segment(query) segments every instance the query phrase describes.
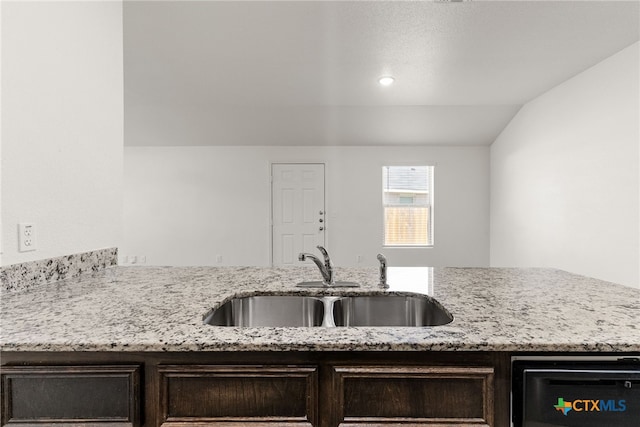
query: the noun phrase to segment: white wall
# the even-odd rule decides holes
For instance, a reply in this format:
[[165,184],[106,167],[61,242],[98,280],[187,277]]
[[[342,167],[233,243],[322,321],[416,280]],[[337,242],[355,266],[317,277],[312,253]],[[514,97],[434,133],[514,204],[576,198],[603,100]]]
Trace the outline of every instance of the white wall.
[[[122,3],[118,1],[94,2],[16,2],[2,1],[2,7],[2,216],[2,265],[6,265],[109,247],[117,246],[121,231],[123,123],[123,46]],[[38,251],[18,253],[17,225],[20,221],[36,223]]]
[[636,43],[530,102],[524,106],[491,147],[491,266],[535,266],[553,267],[622,284],[640,287],[640,243],[639,214],[640,161],[639,54],[640,44]]
[[[120,247],[121,262],[124,256],[145,256],[147,265],[247,265],[268,266],[270,262],[270,162],[324,162],[326,166],[327,248],[337,266],[376,265],[375,255],[382,250],[392,265],[427,265],[488,266],[488,229],[489,147],[223,147],[124,147],[124,238]],[[381,167],[387,164],[435,164],[435,247],[418,249],[382,248]],[[365,257],[360,265],[356,261],[357,254]],[[217,263],[217,254],[222,256],[222,263]]]

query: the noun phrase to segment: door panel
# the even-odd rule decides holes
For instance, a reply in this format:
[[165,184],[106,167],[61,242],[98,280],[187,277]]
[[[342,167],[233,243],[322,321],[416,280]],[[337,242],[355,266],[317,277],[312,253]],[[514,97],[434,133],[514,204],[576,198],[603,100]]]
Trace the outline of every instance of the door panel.
[[136,365],[47,366],[2,366],[2,407],[0,411],[1,425],[43,426],[60,425],[97,426],[101,424],[120,427],[141,425],[140,418],[141,386],[141,367]]
[[294,236],[290,234],[283,234],[280,236],[281,240],[281,256],[283,264],[294,264]]
[[303,189],[302,192],[302,200],[303,198],[302,209],[303,223],[306,224],[317,222],[318,212],[314,210],[315,204],[315,195],[317,190],[313,189]]
[[301,252],[314,252],[316,245],[325,245],[325,233],[324,164],[286,164],[272,164],[272,261],[273,266],[286,265],[293,265],[297,263],[297,255]]
[[183,427],[190,424],[201,426],[281,426],[312,427],[318,425],[317,415],[318,389],[318,370],[316,366],[305,366],[289,365],[285,366],[239,365],[161,365],[158,370],[160,377],[160,420],[163,427]]
[[338,366],[333,368],[333,392],[336,418],[333,425],[346,426],[367,426],[389,424],[395,425],[404,424],[415,426],[442,426],[446,425],[484,427],[494,426],[494,410],[494,368],[490,366]]
[[280,191],[282,199],[281,198],[282,210],[282,224],[290,224],[294,222],[294,193],[293,189],[285,188]]

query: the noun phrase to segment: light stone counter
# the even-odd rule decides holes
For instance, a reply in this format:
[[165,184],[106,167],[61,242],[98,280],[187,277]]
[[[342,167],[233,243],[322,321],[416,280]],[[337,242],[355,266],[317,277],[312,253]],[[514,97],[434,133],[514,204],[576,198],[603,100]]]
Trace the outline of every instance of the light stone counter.
[[[19,292],[3,292],[0,317],[0,351],[365,351],[477,351],[640,352],[640,290],[549,269],[480,269],[474,268],[390,269],[389,280],[392,287],[388,292],[413,292],[430,294],[452,313],[454,320],[449,325],[432,327],[292,328],[244,328],[207,326],[202,320],[205,313],[235,295],[283,293],[314,294],[319,291],[296,288],[295,283],[304,280],[319,280],[319,273],[315,267],[278,268],[210,268],[112,267],[105,270]],[[331,293],[380,293],[377,268],[354,269],[336,268],[336,279],[355,281],[363,284],[359,290],[337,290]]]

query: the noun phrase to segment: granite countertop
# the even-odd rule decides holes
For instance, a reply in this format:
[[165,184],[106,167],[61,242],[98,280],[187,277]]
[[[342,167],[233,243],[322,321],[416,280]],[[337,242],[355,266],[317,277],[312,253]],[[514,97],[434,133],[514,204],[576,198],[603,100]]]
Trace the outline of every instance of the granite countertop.
[[427,293],[447,308],[455,318],[449,325],[430,327],[343,327],[255,328],[215,327],[203,324],[203,315],[232,297],[264,293],[311,294],[322,292],[294,287],[298,281],[320,279],[316,267],[268,268],[244,267],[114,267],[21,292],[2,293],[0,351],[362,351],[485,351],[640,352],[640,290],[551,269],[411,268],[389,268],[389,291],[379,289],[377,268],[336,268],[336,279],[360,282],[363,286],[356,290],[341,289],[331,293]]

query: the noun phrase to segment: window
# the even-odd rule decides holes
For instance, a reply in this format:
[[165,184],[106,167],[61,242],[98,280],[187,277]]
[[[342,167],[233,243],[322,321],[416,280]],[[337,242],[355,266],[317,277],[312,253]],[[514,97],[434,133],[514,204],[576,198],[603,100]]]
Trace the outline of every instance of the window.
[[384,246],[433,246],[433,166],[383,166],[383,181],[384,236]]

